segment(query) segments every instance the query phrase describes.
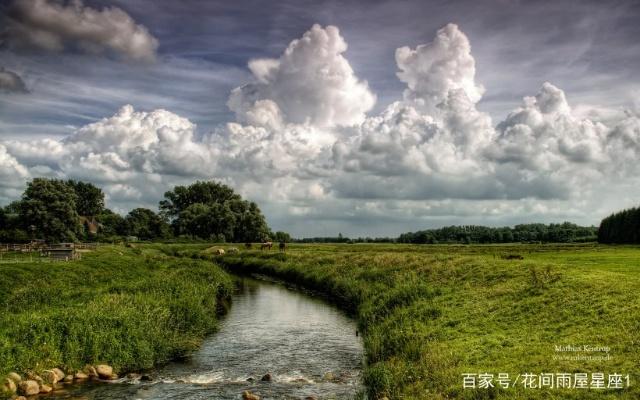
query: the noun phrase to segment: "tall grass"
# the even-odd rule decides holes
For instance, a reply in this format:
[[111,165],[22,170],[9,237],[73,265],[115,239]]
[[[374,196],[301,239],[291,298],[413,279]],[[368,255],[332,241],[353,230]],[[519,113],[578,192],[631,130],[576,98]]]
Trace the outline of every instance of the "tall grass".
[[[293,245],[285,255],[274,252],[244,251],[237,255],[220,256],[215,259],[232,271],[268,274],[324,292],[355,314],[364,337],[367,360],[365,382],[373,398],[408,399],[635,399],[640,397],[637,381],[637,367],[640,356],[640,249],[632,247],[608,247],[591,245],[444,246],[377,245]],[[623,390],[560,390],[511,388],[474,390],[462,388],[462,373],[509,373],[512,378],[521,373],[559,373],[594,372],[631,374],[631,388]],[[556,359],[555,345],[610,345],[612,358],[608,361],[572,361]],[[180,254],[196,257],[213,257],[200,252],[201,247],[180,248]],[[508,254],[521,254],[522,260],[506,260]]]
[[59,366],[75,369],[90,363],[110,363],[120,372],[145,369],[183,356],[197,347],[205,335],[215,330],[217,310],[232,291],[232,280],[221,269],[209,262],[170,257],[150,249],[146,250],[109,246],[84,255],[81,261],[54,263],[0,264],[0,375],[12,371],[38,370]]

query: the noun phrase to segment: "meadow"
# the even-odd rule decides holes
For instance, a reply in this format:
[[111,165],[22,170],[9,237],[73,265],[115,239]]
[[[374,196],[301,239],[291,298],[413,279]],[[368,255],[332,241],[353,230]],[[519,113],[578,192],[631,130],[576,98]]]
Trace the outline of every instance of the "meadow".
[[211,262],[173,258],[152,249],[129,248],[122,246],[102,246],[95,251],[83,254],[82,260],[67,262],[0,263],[0,377],[11,371],[23,373],[29,370],[39,372],[47,368],[60,367],[69,370],[81,369],[85,364],[109,363],[119,373],[146,369],[186,355],[198,347],[204,337],[216,329],[218,311],[222,311],[233,289],[233,283],[229,275]]
[[[284,252],[240,249],[239,254],[216,255],[214,250],[233,246],[204,244],[145,244],[131,248],[105,245],[74,262],[0,264],[0,374],[62,366],[72,370],[88,363],[110,363],[120,372],[142,370],[190,354],[216,326],[217,315],[233,288],[232,277],[225,272],[265,274],[322,294],[352,314],[363,337],[366,355],[364,377],[371,399],[605,399],[638,399],[637,368],[640,362],[640,271],[640,248],[636,246],[608,246],[593,244],[561,245],[419,245],[390,244],[293,244]],[[526,389],[519,383],[505,389],[497,381],[498,373],[508,374],[512,382],[524,374],[597,373],[630,375],[630,385],[623,384],[623,389]],[[463,389],[463,374],[494,373],[493,388]],[[585,346],[609,347],[607,352],[560,353],[555,346]],[[574,360],[570,356],[597,356],[590,360]]]
[[[373,398],[406,399],[634,399],[639,397],[637,369],[640,358],[640,270],[640,248],[603,246],[594,244],[566,245],[480,245],[476,246],[416,245],[316,245],[291,245],[286,254],[256,250],[244,251],[237,255],[214,256],[201,251],[203,246],[185,246],[164,248],[170,254],[213,259],[231,271],[267,274],[320,292],[353,313],[363,334],[367,360],[365,381]],[[525,388],[520,384],[504,389],[494,380],[494,387],[486,389],[463,389],[463,373],[509,374],[512,381],[522,374],[562,373],[577,374],[604,373],[630,375],[630,385],[621,389],[571,389]],[[584,346],[610,347],[608,352],[570,353],[558,352],[556,346]],[[607,356],[607,359],[575,360],[563,356]]]

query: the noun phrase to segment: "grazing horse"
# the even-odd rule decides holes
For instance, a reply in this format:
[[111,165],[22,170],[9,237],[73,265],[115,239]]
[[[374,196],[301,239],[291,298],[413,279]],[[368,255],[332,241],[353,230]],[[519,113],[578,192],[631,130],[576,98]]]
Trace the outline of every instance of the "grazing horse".
[[268,249],[266,250],[271,250],[273,243],[270,241],[266,241],[268,242],[263,242],[261,245],[261,250]]
[[279,242],[279,249],[281,252],[285,252],[286,250],[286,243],[284,241],[280,241],[282,242]]

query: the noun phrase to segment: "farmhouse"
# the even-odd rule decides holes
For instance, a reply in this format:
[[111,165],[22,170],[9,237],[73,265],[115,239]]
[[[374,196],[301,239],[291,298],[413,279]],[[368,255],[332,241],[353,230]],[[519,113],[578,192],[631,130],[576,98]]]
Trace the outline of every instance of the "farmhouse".
[[96,219],[94,216],[80,216],[79,218],[81,224],[87,233],[91,235],[96,235],[101,225]]

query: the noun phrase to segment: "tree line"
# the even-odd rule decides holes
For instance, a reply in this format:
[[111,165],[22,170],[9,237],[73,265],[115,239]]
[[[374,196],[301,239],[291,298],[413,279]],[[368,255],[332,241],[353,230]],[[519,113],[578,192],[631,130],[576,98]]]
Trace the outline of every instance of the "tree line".
[[492,227],[472,225],[450,226],[434,229],[430,229],[404,233],[395,238],[389,237],[383,237],[373,238],[369,237],[349,238],[340,234],[335,237],[315,237],[298,239],[294,241],[304,243],[399,243],[422,244],[471,244],[512,243],[518,242],[531,243],[547,242],[552,243],[591,242],[596,241],[598,228],[594,227],[584,227],[568,222],[558,224],[523,224],[512,227]]
[[598,241],[601,243],[614,244],[640,244],[640,208],[630,208],[615,213],[603,219],[598,230]]
[[567,222],[558,224],[544,224],[540,223],[515,225],[514,227],[491,227],[471,225],[445,227],[401,234],[397,241],[403,243],[461,243],[465,244],[478,243],[508,243],[521,242],[525,243],[538,242],[568,243],[577,242],[588,242],[595,241],[597,237],[597,227],[585,227]]
[[403,233],[399,237],[363,238],[350,238],[343,236],[294,239],[286,232],[271,230],[257,204],[244,199],[229,186],[213,181],[199,181],[187,186],[177,186],[165,193],[157,212],[147,208],[136,208],[123,216],[105,207],[105,196],[101,189],[90,183],[72,180],[36,178],[29,182],[21,198],[0,209],[0,242],[27,242],[34,239],[43,239],[49,242],[67,242],[87,240],[110,241],[135,238],[140,240],[179,239],[191,240],[198,239],[221,242],[294,241],[304,243],[406,243],[421,244],[454,243],[467,244],[478,243],[549,242],[562,243],[598,241],[602,243],[640,243],[640,208],[633,208],[615,213],[604,219],[598,228],[580,226],[567,222],[559,224],[522,224],[511,227],[490,227],[473,225],[453,226]]
[[159,204],[159,212],[144,208],[136,208],[123,216],[105,207],[105,196],[101,189],[90,183],[71,180],[36,178],[29,182],[21,198],[4,207],[0,207],[0,242],[27,242],[34,239],[43,239],[49,242],[72,242],[86,240],[111,241],[127,238],[131,239],[150,240],[178,238],[211,240],[219,242],[255,242],[274,238],[291,239],[283,232],[273,233],[256,203],[245,200],[228,186],[217,182],[196,182],[188,186],[177,186],[165,193],[164,198]]

